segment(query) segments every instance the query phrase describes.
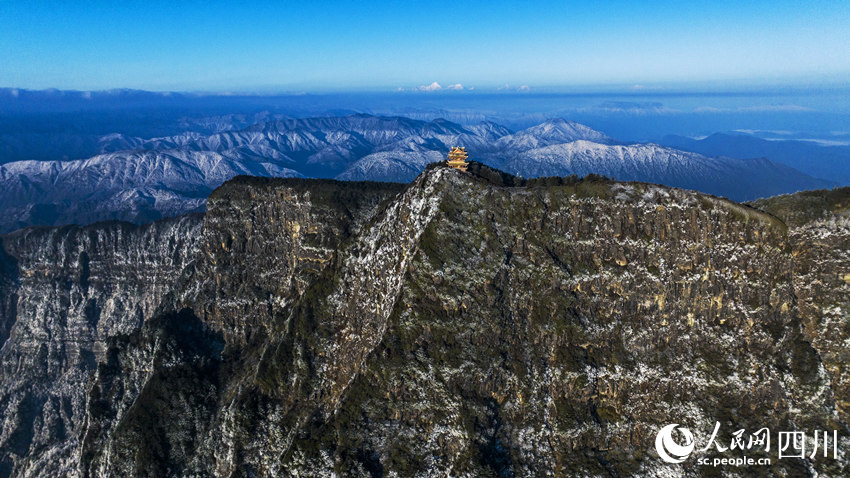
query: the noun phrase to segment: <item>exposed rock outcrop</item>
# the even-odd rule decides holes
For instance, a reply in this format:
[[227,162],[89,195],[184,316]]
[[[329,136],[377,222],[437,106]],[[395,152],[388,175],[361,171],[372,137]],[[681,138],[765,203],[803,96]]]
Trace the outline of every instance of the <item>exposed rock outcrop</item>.
[[[659,427],[676,422],[697,432],[703,446],[716,421],[727,444],[734,430],[839,430],[841,450],[848,448],[841,334],[846,308],[824,310],[824,297],[847,298],[839,289],[830,297],[824,277],[838,277],[826,257],[838,250],[846,256],[850,243],[832,242],[799,248],[817,230],[801,229],[753,208],[693,192],[640,183],[621,183],[596,177],[524,180],[472,163],[468,172],[432,166],[410,185],[240,178],[224,185],[211,195],[202,233],[184,249],[195,260],[170,260],[173,278],[128,286],[131,294],[146,284],[157,283],[131,320],[101,316],[97,324],[115,324],[92,340],[90,364],[73,370],[98,370],[87,382],[86,401],[72,401],[73,428],[49,441],[48,418],[35,418],[42,448],[9,452],[6,471],[20,477],[38,472],[86,476],[661,476],[743,475],[842,476],[848,472],[848,458],[774,460],[771,465],[724,469],[696,465],[702,451],[678,466],[660,461],[652,444]],[[69,370],[70,359],[57,362],[7,352],[40,342],[57,349],[71,329],[55,322],[62,312],[21,308],[41,294],[25,288],[27,270],[36,270],[23,246],[8,246],[17,236],[5,237],[1,287],[5,310],[18,309],[2,359],[24,371],[56,362],[57,370]],[[18,334],[23,322],[45,324],[37,341]],[[4,367],[0,397],[24,395],[12,386]],[[54,271],[70,278],[84,269],[78,257],[73,268]],[[103,286],[88,272],[89,290]],[[78,397],[62,387],[51,396]],[[165,222],[140,231],[167,230]]]
[[2,237],[0,295],[0,338],[5,339],[0,354],[0,476],[73,476],[77,467],[76,451],[84,420],[86,391],[91,374],[104,355],[108,338],[133,332],[139,329],[144,319],[150,317],[164,295],[172,289],[182,270],[195,258],[202,225],[202,215],[192,215],[142,226],[120,223],[104,223],[83,227],[43,228],[27,229]]
[[829,190],[810,191],[789,195],[784,195],[755,202],[755,206],[777,215],[787,222],[791,228],[789,235],[794,257],[794,287],[805,332],[814,347],[818,350],[831,377],[839,411],[844,422],[850,420],[850,326],[850,187]]

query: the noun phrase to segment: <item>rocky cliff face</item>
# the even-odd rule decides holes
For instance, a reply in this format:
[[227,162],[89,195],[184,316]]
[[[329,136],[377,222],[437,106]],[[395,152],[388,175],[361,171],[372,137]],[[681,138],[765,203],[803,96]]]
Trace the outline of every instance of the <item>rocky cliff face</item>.
[[[437,166],[409,185],[238,179],[213,192],[194,261],[179,261],[183,273],[155,297],[130,326],[99,337],[104,348],[92,347],[86,402],[69,407],[80,424],[61,435],[44,432],[43,453],[25,449],[10,455],[8,470],[20,477],[40,471],[88,476],[695,476],[755,474],[843,476],[848,460],[775,460],[771,466],[723,469],[695,465],[702,452],[680,465],[665,464],[652,446],[659,427],[675,422],[707,434],[718,420],[727,445],[733,430],[833,430],[846,438],[839,340],[810,324],[819,313],[801,296],[805,283],[819,279],[800,264],[795,230],[775,217],[741,205],[692,192],[639,183],[620,183],[596,178],[521,180],[473,163],[468,173]],[[2,357],[17,346],[22,317],[62,316],[20,312],[32,293],[16,286],[26,254],[6,245],[4,292],[4,304],[19,311]],[[66,330],[62,324],[48,323],[41,330]],[[18,370],[51,362],[32,359]]]
[[265,335],[266,328],[308,288],[342,244],[358,233],[363,224],[368,221],[385,202],[404,189],[405,185],[393,183],[352,183],[329,180],[272,179],[241,177],[216,190],[209,198],[200,255],[196,266],[175,293],[170,306],[175,310],[190,308],[230,342],[242,344],[249,342],[254,334]]
[[182,269],[195,258],[203,219],[198,215],[141,226],[118,223],[106,223],[84,227],[27,229],[3,237],[0,258],[3,276],[0,281],[0,338],[4,340],[0,356],[0,476],[40,476],[72,474],[76,467],[75,455],[85,415],[85,398],[90,376],[105,352],[107,338],[134,332],[151,315],[163,296],[172,289]]
[[838,409],[842,419],[846,422],[850,419],[850,325],[850,188],[838,188],[831,190],[812,191],[780,196],[755,202],[754,206],[774,214],[786,221],[791,228],[789,235],[794,257],[794,286],[805,331],[812,344],[819,352],[832,380]]

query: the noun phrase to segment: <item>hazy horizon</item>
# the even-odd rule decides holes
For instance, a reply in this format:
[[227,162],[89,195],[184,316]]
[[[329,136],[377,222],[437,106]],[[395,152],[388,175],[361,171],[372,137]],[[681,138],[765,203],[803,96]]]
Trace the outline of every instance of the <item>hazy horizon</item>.
[[[550,118],[559,117],[585,124],[616,138],[627,141],[656,141],[669,134],[698,137],[720,132],[747,131],[751,134],[769,139],[808,139],[824,144],[850,144],[850,89],[792,89],[694,92],[647,90],[635,91],[594,91],[558,93],[504,91],[498,92],[355,92],[263,95],[237,94],[158,93],[141,90],[76,91],[0,88],[0,117],[8,129],[44,129],[38,114],[73,114],[72,119],[62,119],[59,124],[102,124],[103,134],[117,132],[143,136],[149,132],[146,126],[140,131],[127,125],[149,123],[154,117],[166,122],[188,116],[196,117],[267,112],[294,117],[342,115],[357,113],[403,116],[426,120],[442,118],[466,124],[491,121],[516,129],[528,127]],[[98,111],[113,111],[106,116]]]

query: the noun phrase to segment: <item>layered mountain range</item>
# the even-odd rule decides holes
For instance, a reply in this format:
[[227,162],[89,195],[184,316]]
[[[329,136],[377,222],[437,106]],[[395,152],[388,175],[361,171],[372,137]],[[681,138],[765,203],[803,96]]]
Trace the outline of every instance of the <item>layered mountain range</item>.
[[767,158],[792,167],[812,176],[832,179],[842,184],[850,184],[850,146],[844,145],[819,144],[811,141],[799,140],[768,140],[744,134],[733,134],[715,133],[704,138],[698,139],[672,135],[665,136],[659,143],[675,148],[711,156],[722,156],[742,158]]
[[[237,129],[208,134],[197,131],[151,139],[115,134],[85,140],[100,153],[90,158],[16,161],[0,165],[0,230],[7,231],[30,225],[85,224],[100,220],[117,219],[138,223],[203,209],[203,198],[226,180],[241,174],[274,177],[307,177],[406,182],[416,177],[430,163],[442,160],[451,146],[465,145],[474,159],[517,175],[527,177],[599,174],[622,180],[637,180],[693,189],[738,200],[747,200],[800,190],[832,186],[830,182],[814,178],[789,167],[764,159],[711,158],[653,144],[621,144],[604,134],[577,123],[557,119],[517,132],[487,121],[467,127],[440,119],[428,122],[399,117],[353,116],[298,119],[278,119],[267,117],[238,118]],[[244,128],[244,121],[261,121]]]
[[204,213],[137,226],[115,222],[79,227],[25,229],[2,237],[0,296],[0,476],[742,476],[845,476],[850,468],[846,453],[835,458],[775,459],[769,465],[717,468],[697,465],[701,450],[679,465],[664,463],[654,450],[655,434],[663,426],[674,422],[693,430],[702,446],[718,421],[721,440],[728,444],[735,430],[838,430],[841,451],[850,447],[845,343],[850,292],[846,189],[777,197],[752,204],[772,213],[693,191],[595,177],[522,179],[473,162],[467,172],[431,165],[410,184],[301,179],[235,178],[214,190]]

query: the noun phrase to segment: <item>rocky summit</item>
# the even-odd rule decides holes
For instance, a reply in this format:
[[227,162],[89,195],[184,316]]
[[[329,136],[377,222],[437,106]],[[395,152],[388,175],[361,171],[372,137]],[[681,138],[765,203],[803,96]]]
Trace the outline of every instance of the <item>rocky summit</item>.
[[[617,182],[600,177],[520,179],[473,162],[465,172],[434,164],[410,184],[236,177],[208,197],[207,212],[140,226],[112,222],[83,227],[27,229],[1,237],[0,275],[0,476],[258,477],[263,476],[847,476],[850,466],[846,451],[833,458],[775,459],[777,443],[756,458],[772,456],[770,465],[731,467],[699,466],[697,459],[717,455],[701,448],[717,423],[726,446],[736,430],[838,430],[839,450],[850,450],[847,332],[850,240],[841,194],[825,191],[784,197],[743,205],[703,194],[644,183]],[[656,434],[667,424],[679,424],[698,433],[699,448],[683,463],[667,464],[656,451]]]

